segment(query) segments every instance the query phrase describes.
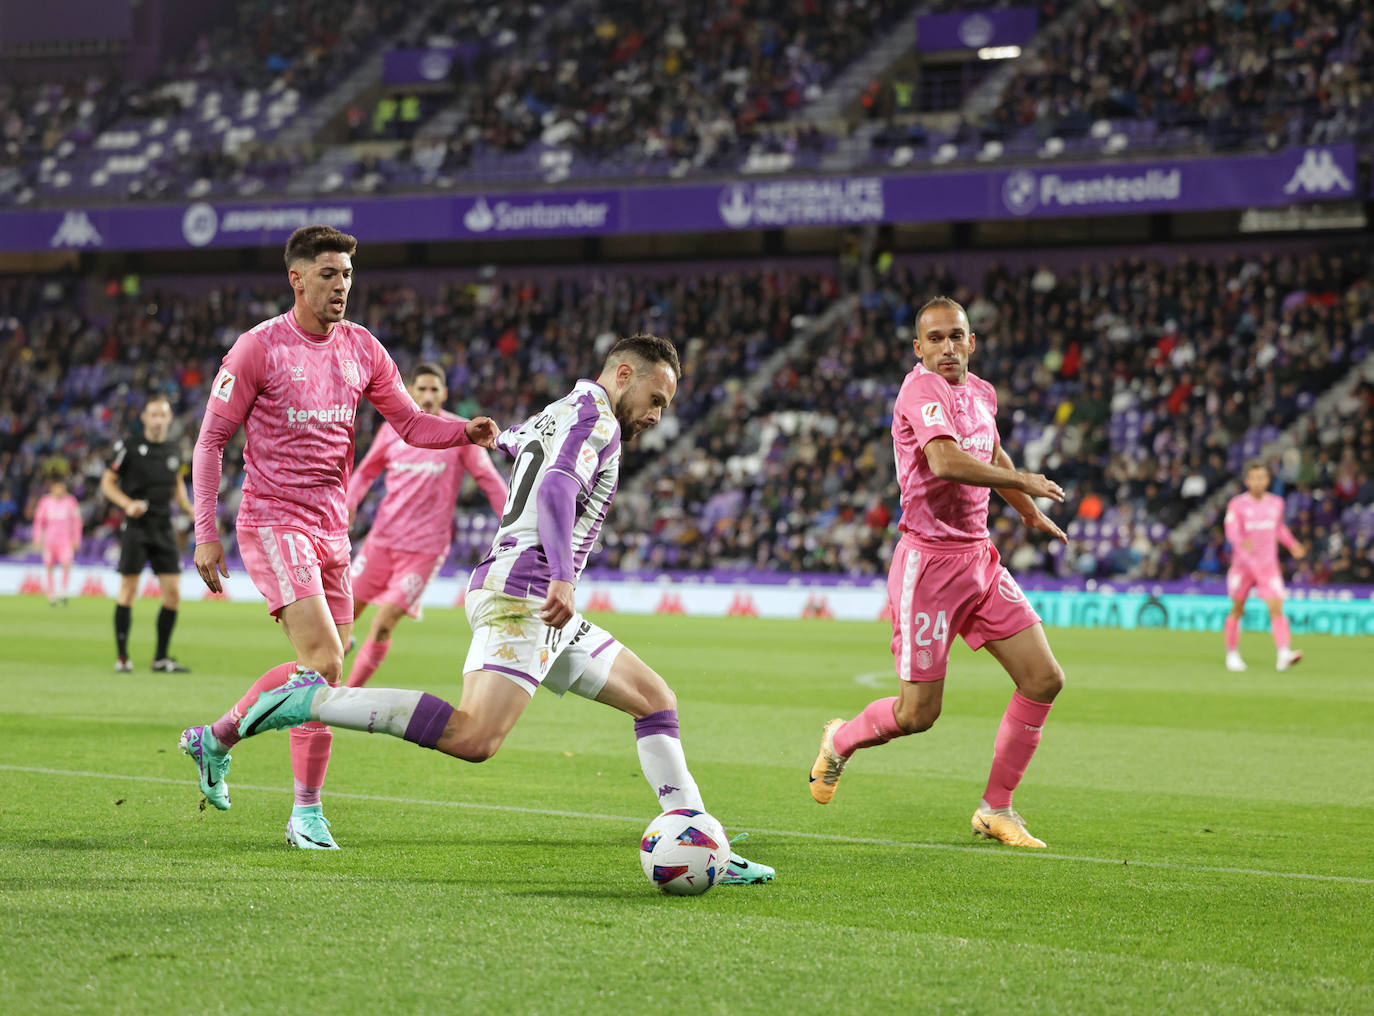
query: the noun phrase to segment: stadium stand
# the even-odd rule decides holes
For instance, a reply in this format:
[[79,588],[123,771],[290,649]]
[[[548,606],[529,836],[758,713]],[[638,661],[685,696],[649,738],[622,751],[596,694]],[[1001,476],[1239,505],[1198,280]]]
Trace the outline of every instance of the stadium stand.
[[[952,292],[965,302],[980,339],[974,369],[998,383],[1004,443],[1019,465],[1055,474],[1071,494],[1062,510],[1070,546],[1027,540],[1008,509],[992,520],[1001,551],[1021,572],[1097,578],[1207,576],[1223,566],[1215,509],[1186,546],[1172,548],[1168,535],[1219,491],[1233,490],[1238,469],[1296,423],[1292,447],[1275,460],[1276,488],[1289,499],[1298,538],[1332,548],[1301,566],[1296,575],[1320,581],[1369,568],[1374,514],[1368,511],[1374,432],[1367,409],[1374,387],[1367,381],[1326,405],[1319,398],[1365,361],[1374,342],[1374,269],[1367,253],[1309,251],[1164,261],[1145,257],[1053,266],[1046,260],[948,270],[929,261],[898,260],[864,293],[842,296],[830,271],[724,267],[648,273],[531,272],[500,279],[436,279],[427,293],[411,280],[361,283],[351,305],[406,366],[421,358],[444,362],[458,411],[518,420],[593,366],[612,335],[654,329],[680,339],[686,372],[673,413],[648,445],[654,455],[631,455],[602,562],[626,570],[769,567],[794,572],[882,573],[898,510],[889,449],[890,402],[909,365],[913,314],[930,293]],[[106,314],[87,313],[73,280],[18,278],[0,281],[0,391],[0,538],[23,542],[38,466],[54,455],[70,462],[87,523],[89,554],[106,553],[115,518],[94,492],[107,447],[152,387],[172,394],[179,439],[191,442],[218,358],[241,329],[281,309],[277,285],[260,278],[193,294],[153,280],[109,284]],[[458,535],[453,559],[468,563],[491,535],[480,510]],[[222,520],[232,518],[241,469],[232,453],[227,460]],[[360,416],[359,449],[365,448],[377,418]]]
[[[916,62],[909,51],[878,71],[858,102],[812,120],[818,97],[900,20],[953,5],[885,0],[823,4],[802,0],[782,4],[627,0],[499,6],[447,0],[412,7],[395,2],[351,7],[343,18],[318,0],[274,4],[266,18],[247,0],[229,9],[165,72],[149,80],[122,82],[112,73],[34,84],[0,83],[0,204],[412,190],[529,182],[792,172],[974,162],[1112,157],[1132,153],[1268,148],[1374,139],[1374,12],[1343,0],[1217,4],[1196,0],[1167,5],[1042,2],[1040,31],[1019,58],[1010,61]],[[382,54],[408,50],[449,53],[438,79],[389,85]]]

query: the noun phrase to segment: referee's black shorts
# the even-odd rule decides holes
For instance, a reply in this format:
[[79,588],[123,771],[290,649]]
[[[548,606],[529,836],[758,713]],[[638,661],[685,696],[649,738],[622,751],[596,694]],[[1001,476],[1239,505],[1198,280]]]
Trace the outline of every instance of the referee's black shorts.
[[172,574],[181,572],[181,562],[174,533],[170,523],[159,526],[132,526],[126,524],[121,535],[120,554],[117,572],[122,575],[135,575],[141,572],[145,563],[150,565],[155,575]]

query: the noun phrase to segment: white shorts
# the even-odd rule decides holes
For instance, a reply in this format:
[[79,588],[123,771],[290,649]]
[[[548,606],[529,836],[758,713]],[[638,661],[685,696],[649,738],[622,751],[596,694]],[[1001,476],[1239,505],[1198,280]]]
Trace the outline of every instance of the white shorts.
[[489,590],[470,590],[464,605],[473,635],[462,673],[484,670],[502,674],[532,695],[541,686],[561,696],[569,691],[593,700],[605,685],[614,661],[623,647],[611,634],[576,613],[562,629],[552,628],[538,617],[544,603],[544,597],[515,597]]

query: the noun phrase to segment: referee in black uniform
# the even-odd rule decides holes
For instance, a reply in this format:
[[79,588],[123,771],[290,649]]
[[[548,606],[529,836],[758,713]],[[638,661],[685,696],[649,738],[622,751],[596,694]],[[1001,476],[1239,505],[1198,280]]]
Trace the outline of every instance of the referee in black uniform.
[[182,476],[182,462],[177,446],[167,440],[172,418],[171,402],[164,394],[150,395],[140,415],[144,433],[115,442],[112,460],[102,476],[100,488],[105,497],[125,512],[118,568],[121,578],[114,618],[117,649],[116,672],[132,672],[128,651],[131,611],[144,563],[150,564],[159,581],[162,605],[157,618],[157,649],[151,666],[154,671],[183,674],[190,671],[169,655],[169,645],[179,606],[181,561],[171,521],[170,505],[173,497],[188,519],[193,514]]

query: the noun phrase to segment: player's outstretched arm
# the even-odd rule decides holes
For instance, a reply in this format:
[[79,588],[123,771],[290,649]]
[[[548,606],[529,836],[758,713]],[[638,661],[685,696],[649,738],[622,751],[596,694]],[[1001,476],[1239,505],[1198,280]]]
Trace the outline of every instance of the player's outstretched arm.
[[924,450],[930,467],[938,478],[975,486],[1018,491],[1032,497],[1047,497],[1061,504],[1064,500],[1064,492],[1059,485],[1041,474],[1026,473],[989,463],[985,463],[959,448],[951,437],[937,437],[925,443]]
[[[995,488],[998,494],[1019,513],[1024,524],[1029,528],[1046,533],[1067,545],[1067,535],[1040,509],[1031,496],[1022,491],[1012,488]],[[996,466],[1011,470],[1015,469],[1014,462],[999,443],[995,448],[992,463]]]

